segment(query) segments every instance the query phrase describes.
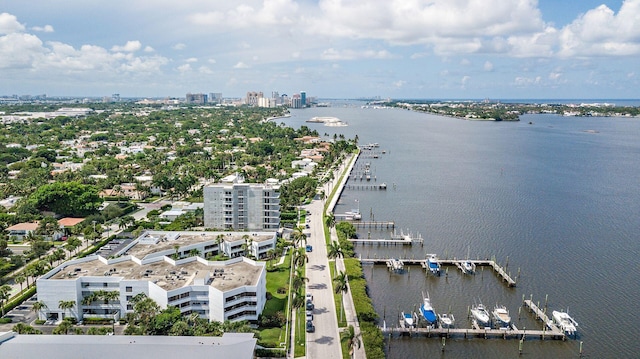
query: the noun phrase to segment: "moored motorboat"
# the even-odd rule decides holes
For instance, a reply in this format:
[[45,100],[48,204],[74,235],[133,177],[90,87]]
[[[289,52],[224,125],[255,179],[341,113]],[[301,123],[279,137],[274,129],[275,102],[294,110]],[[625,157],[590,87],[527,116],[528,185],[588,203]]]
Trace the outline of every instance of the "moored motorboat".
[[504,306],[500,306],[496,305],[496,306],[492,312],[493,317],[497,326],[504,327],[509,327],[511,322],[511,318],[508,309]]
[[570,317],[568,313],[559,311],[552,311],[552,315],[554,323],[560,327],[565,333],[569,335],[573,335],[576,333],[578,324],[572,317]]
[[491,327],[491,319],[488,312],[482,303],[475,305],[471,308],[471,313],[473,317],[477,323],[479,327]]
[[439,317],[440,324],[442,328],[451,328],[453,327],[455,323],[455,319],[453,315],[451,314],[444,313],[438,315]]
[[394,258],[392,258],[388,260],[387,264],[390,270],[397,272],[402,272],[404,269],[404,264],[401,260]]
[[427,260],[427,263],[429,271],[433,274],[438,276],[440,275],[441,267],[437,257],[435,254],[430,254]]
[[472,262],[468,260],[462,262],[462,268],[466,274],[474,274],[476,269],[476,265]]
[[415,312],[414,314],[407,312],[401,312],[401,319],[403,324],[405,328],[411,327],[415,327],[416,322],[415,317]]
[[428,325],[434,325],[437,321],[437,317],[435,312],[431,304],[429,296],[424,296],[424,293],[423,295],[423,302],[421,306],[420,305],[420,310],[421,314],[426,321]]

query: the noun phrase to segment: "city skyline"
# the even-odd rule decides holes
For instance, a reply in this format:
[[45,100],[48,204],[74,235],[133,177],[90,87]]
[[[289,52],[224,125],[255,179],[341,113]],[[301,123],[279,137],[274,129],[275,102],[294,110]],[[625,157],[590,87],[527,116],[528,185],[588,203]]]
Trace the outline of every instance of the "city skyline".
[[74,0],[61,3],[38,0],[27,2],[8,0],[0,10],[0,95],[46,94],[52,96],[107,96],[117,92],[123,97],[184,97],[185,93],[221,93],[226,97],[242,97],[249,91],[296,93],[303,90],[320,98],[390,97],[395,98],[638,98],[640,39],[640,0],[609,1],[495,0],[442,1],[438,0],[372,1],[323,0],[313,1],[276,0],[231,2],[191,0],[181,2],[163,1],[108,2],[92,3]]

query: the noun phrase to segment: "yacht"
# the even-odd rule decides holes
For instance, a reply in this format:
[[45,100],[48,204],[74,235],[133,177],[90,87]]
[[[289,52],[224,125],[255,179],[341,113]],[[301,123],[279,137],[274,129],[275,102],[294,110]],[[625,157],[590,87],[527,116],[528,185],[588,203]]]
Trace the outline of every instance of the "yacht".
[[491,327],[491,320],[489,314],[486,309],[482,303],[475,305],[471,308],[471,313],[473,317],[477,323],[479,327],[484,328]]
[[507,327],[507,329],[510,325],[511,319],[509,312],[505,306],[500,306],[496,305],[496,306],[492,312],[492,314],[496,324],[497,325],[501,327]]
[[455,319],[453,315],[444,313],[438,315],[440,324],[442,328],[451,328],[453,327],[455,323]]
[[441,267],[435,254],[430,254],[427,260],[428,270],[433,274],[438,276],[440,275]]
[[437,317],[435,312],[431,304],[429,296],[424,296],[424,293],[423,296],[423,303],[420,307],[420,311],[423,317],[426,321],[429,326],[434,325],[437,321]]
[[569,335],[573,335],[576,333],[578,324],[572,317],[570,317],[568,313],[559,311],[552,311],[552,315],[554,323],[560,327],[565,333]]

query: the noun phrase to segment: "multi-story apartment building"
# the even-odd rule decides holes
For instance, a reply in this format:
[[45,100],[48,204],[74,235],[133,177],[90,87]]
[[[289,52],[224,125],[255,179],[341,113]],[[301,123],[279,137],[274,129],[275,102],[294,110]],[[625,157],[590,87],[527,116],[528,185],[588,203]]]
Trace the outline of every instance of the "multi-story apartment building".
[[206,104],[207,102],[207,95],[202,93],[197,93],[193,94],[191,93],[187,93],[185,97],[185,102],[189,104]]
[[204,186],[204,224],[206,228],[228,230],[273,231],[278,230],[280,223],[280,212],[279,185],[275,179],[264,184],[244,183],[241,177],[234,175],[225,178],[219,183]]
[[[40,319],[60,320],[66,317],[73,316],[79,321],[89,318],[102,318],[117,321],[127,313],[134,310],[133,297],[142,293],[155,301],[162,308],[175,305],[185,315],[196,313],[201,317],[213,321],[257,320],[263,309],[266,301],[266,271],[264,262],[257,262],[244,257],[238,257],[222,262],[210,262],[198,256],[175,260],[167,256],[148,256],[143,259],[130,255],[112,259],[106,259],[101,256],[93,256],[66,262],[55,268],[37,280],[38,299],[47,306],[37,313]],[[69,309],[60,309],[60,301],[73,302],[73,307]]]
[[245,103],[249,105],[258,106],[259,99],[264,97],[262,92],[247,92],[246,96]]

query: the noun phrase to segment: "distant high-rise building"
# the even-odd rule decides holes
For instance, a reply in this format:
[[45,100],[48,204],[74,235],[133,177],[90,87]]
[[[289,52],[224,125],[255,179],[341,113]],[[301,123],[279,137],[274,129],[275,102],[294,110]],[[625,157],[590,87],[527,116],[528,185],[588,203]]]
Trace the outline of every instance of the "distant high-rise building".
[[305,91],[301,91],[300,94],[301,99],[301,103],[302,107],[305,107],[307,105],[306,100],[306,93]]
[[209,96],[209,103],[220,104],[222,103],[222,93],[210,93]]
[[248,105],[258,106],[259,99],[264,97],[262,92],[247,92],[245,103]]
[[302,104],[301,97],[299,94],[294,94],[292,98],[291,99],[291,108],[297,108],[295,109],[302,108]]
[[116,93],[113,93],[111,97],[112,101],[116,102],[120,102],[120,94]]
[[198,93],[194,94],[190,93],[187,93],[185,102],[188,104],[206,104],[207,102],[207,95],[202,93]]

